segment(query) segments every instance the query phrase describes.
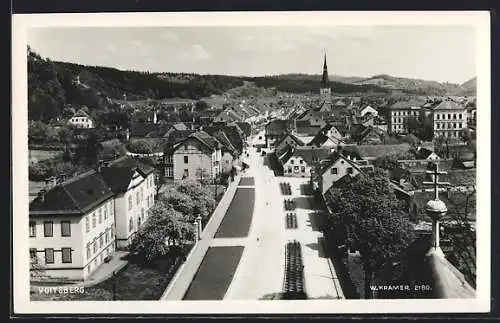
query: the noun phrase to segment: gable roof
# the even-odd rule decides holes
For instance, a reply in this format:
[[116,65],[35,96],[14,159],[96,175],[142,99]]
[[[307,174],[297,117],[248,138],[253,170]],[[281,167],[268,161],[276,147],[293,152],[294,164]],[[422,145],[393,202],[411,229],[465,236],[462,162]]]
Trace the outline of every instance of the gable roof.
[[210,135],[213,135],[219,131],[223,131],[231,143],[234,148],[240,153],[243,151],[244,143],[243,132],[236,124],[232,124],[228,125],[219,123],[213,123],[212,125],[207,127],[203,127],[203,131]]
[[223,131],[220,130],[216,132],[212,135],[222,144],[222,150],[231,153],[234,157],[237,153],[237,152],[236,148],[232,145],[230,141],[226,135]]
[[102,167],[101,172],[103,177],[107,183],[115,193],[119,193],[126,192],[131,182],[136,171],[144,177],[154,172],[154,168],[135,159],[128,156],[124,156],[112,162],[106,167]]
[[252,129],[251,125],[247,122],[236,122],[236,123],[238,126],[244,133],[247,137],[251,135],[251,131]]
[[318,148],[307,146],[299,146],[294,148],[293,156],[300,157],[309,165],[311,165],[320,161],[327,157],[331,152],[332,151],[328,148]]
[[454,101],[449,100],[445,100],[433,107],[431,108],[434,110],[465,110],[465,106],[461,104]]
[[316,168],[315,172],[318,176],[323,174],[333,165],[339,160],[342,159],[348,163],[360,172],[362,172],[361,167],[351,160],[347,158],[341,153],[335,151],[329,155],[325,158],[324,158],[322,163],[318,165],[317,170]]
[[418,147],[415,153],[416,159],[426,159],[433,153],[434,153],[433,151],[422,147]]
[[65,215],[66,214],[84,214],[106,200],[112,197],[114,193],[100,174],[93,170],[81,174],[55,186],[46,193],[45,201],[41,201],[37,196],[29,205],[30,215],[57,214]]
[[289,124],[288,120],[276,119],[266,124],[265,129],[266,136],[267,135],[280,135],[285,133],[289,128]]
[[89,114],[84,111],[85,110],[80,109],[72,116],[75,117],[85,117],[90,118]]
[[301,146],[305,145],[303,141],[289,131],[287,130],[285,134],[279,139],[275,145],[275,147],[277,147],[288,137],[290,137],[297,145]]

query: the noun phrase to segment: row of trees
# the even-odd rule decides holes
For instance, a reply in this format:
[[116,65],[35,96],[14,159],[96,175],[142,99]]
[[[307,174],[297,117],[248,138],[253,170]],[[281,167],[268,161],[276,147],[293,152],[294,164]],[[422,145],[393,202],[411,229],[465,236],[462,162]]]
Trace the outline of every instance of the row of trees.
[[159,257],[166,256],[171,252],[176,251],[185,244],[192,242],[195,237],[195,230],[193,222],[200,215],[202,222],[206,222],[215,208],[216,203],[212,193],[207,187],[193,181],[183,181],[167,188],[160,196],[158,200],[150,210],[149,218],[142,228],[137,233],[130,247],[131,251],[146,261],[150,262]]

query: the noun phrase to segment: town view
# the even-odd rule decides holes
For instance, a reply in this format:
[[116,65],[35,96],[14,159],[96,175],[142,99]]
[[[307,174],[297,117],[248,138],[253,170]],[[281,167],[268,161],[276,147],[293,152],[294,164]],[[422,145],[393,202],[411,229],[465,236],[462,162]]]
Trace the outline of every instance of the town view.
[[[92,47],[91,42],[78,44],[83,58],[86,46],[103,50],[89,54],[98,64],[79,57],[69,60],[55,56],[35,42],[28,42],[29,248],[31,301],[196,300],[263,300],[438,299],[476,298],[476,78],[474,74],[460,81],[419,77],[418,71],[448,64],[437,49],[426,65],[418,61],[420,52],[410,57],[401,53],[397,76],[391,59],[366,62],[359,58],[381,41],[387,50],[405,51],[403,42],[378,38],[358,41],[359,51],[340,55],[349,47],[312,46],[310,37],[288,45],[266,34],[247,36],[241,45],[241,60],[221,58],[217,64],[215,51],[200,42],[179,53],[184,65],[176,62],[156,70],[144,44],[151,38],[137,38],[135,48],[119,47],[119,39],[106,39],[106,45]],[[175,29],[164,28],[161,41],[178,46],[184,38]],[[205,32],[206,42],[222,43],[227,40]],[[379,74],[360,73],[361,66],[375,66]],[[238,45],[221,45],[221,51],[232,55]],[[168,61],[176,55],[164,51],[157,60]],[[136,67],[123,64],[128,56],[135,58]],[[351,56],[358,58],[359,67],[345,61]],[[459,61],[452,70],[463,68]],[[57,42],[59,33],[50,36]]]

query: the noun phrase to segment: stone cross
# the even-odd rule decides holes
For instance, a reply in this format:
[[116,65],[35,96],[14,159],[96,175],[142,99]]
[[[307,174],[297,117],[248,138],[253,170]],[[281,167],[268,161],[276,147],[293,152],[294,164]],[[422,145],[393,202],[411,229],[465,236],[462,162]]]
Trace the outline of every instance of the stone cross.
[[433,166],[433,170],[429,171],[429,170],[425,172],[428,174],[432,174],[433,176],[433,180],[431,181],[424,181],[423,184],[428,185],[433,185],[434,189],[435,199],[438,200],[439,198],[438,191],[439,193],[439,185],[448,185],[451,183],[447,182],[439,182],[438,177],[440,175],[444,175],[448,173],[445,171],[439,171],[438,168],[438,164],[434,162]]

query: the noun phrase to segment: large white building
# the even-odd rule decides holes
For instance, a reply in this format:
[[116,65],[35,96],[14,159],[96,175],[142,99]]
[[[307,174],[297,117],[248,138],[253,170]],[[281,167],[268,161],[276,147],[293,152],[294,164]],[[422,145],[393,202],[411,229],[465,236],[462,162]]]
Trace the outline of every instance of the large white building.
[[137,230],[146,222],[149,208],[154,204],[155,185],[153,168],[128,157],[123,157],[108,165],[99,166],[97,170],[93,170],[56,184],[47,190],[42,190],[36,199],[31,202],[29,208],[30,259],[46,277],[74,280],[84,280],[91,274],[118,248],[127,247]]
[[154,178],[154,168],[139,162],[129,157],[123,157],[110,164],[102,167],[101,172],[105,180],[115,194],[114,199],[115,212],[116,236],[117,248],[121,249],[127,247],[131,242],[134,236],[141,226],[146,222],[148,215],[148,211],[154,203],[154,198],[156,191],[156,184]]
[[434,129],[434,137],[459,138],[461,130],[467,128],[467,112],[466,108],[462,104],[449,100],[445,100],[436,106],[432,108]]
[[41,191],[36,199],[30,203],[29,221],[30,247],[30,258],[32,263],[36,263],[38,268],[42,269],[43,274],[55,278],[65,278],[73,280],[83,280],[103,263],[104,259],[115,251],[115,219],[114,194],[100,174],[94,171],[90,171],[57,185],[48,191]]

